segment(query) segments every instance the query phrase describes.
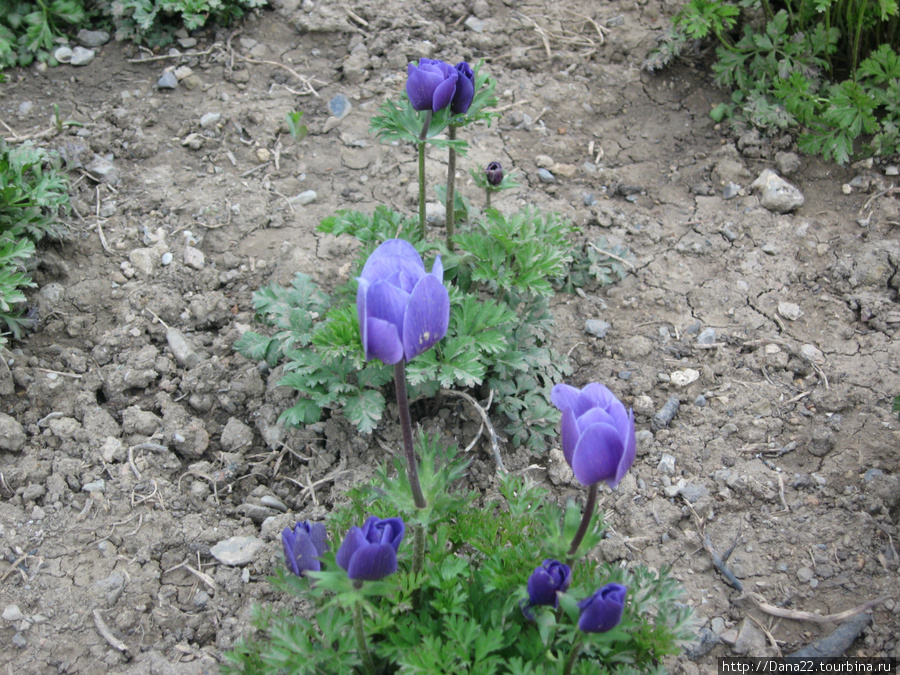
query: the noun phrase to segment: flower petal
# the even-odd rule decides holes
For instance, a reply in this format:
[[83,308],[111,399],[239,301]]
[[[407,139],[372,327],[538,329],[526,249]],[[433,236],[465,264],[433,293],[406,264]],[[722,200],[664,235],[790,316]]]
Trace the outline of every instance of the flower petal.
[[450,66],[452,72],[448,74],[444,80],[434,89],[433,98],[433,110],[436,112],[445,108],[449,105],[455,93],[458,77],[458,72]]
[[384,242],[376,248],[367,260],[360,275],[361,278],[371,283],[377,280],[384,280],[400,271],[404,272],[417,279],[424,275],[425,271],[424,263],[412,244],[407,241],[399,239],[392,239]]
[[417,67],[409,63],[408,70],[408,78],[406,86],[407,95],[413,108],[418,111],[431,110],[432,108],[435,89],[445,80],[441,72],[436,72],[431,68],[424,66]]
[[579,602],[578,606],[581,611],[577,627],[583,632],[596,633],[606,632],[613,629],[620,623],[623,613],[627,591],[627,587],[612,582],[603,587],[587,598]]
[[572,458],[580,436],[578,425],[572,408],[568,407],[563,410],[561,426],[561,443],[563,452],[566,460],[571,468],[572,463]]
[[435,259],[431,273],[434,276],[442,283],[443,281],[443,267],[441,257],[440,255],[437,255]]
[[461,62],[454,67],[459,74],[456,86],[456,90],[451,103],[451,112],[454,114],[462,114],[467,112],[474,98],[475,93],[474,80],[474,73],[467,62]]
[[397,562],[396,553],[391,544],[385,543],[383,544],[369,544],[357,550],[352,557],[346,570],[350,579],[368,580],[375,581],[394,573],[397,569]]
[[310,526],[310,532],[309,537],[318,554],[321,555],[328,551],[329,547],[327,541],[327,531],[326,526],[322,523],[312,523]]
[[551,391],[551,403],[561,411],[563,411],[567,408],[574,408],[581,390],[567,384],[561,383],[555,385]]
[[588,409],[594,407],[608,408],[614,403],[620,405],[621,404],[612,392],[604,385],[597,383],[590,383],[581,390],[576,407],[576,416],[580,416]]
[[397,364],[403,357],[403,346],[397,326],[381,319],[370,317],[366,323],[366,341],[364,345],[366,361],[377,358],[387,365]]
[[596,424],[589,427],[582,432],[572,457],[572,468],[577,480],[584,485],[591,485],[600,481],[605,481],[612,487],[617,486],[616,476],[619,463],[624,451],[622,440],[617,429],[607,424]]
[[606,410],[602,408],[597,407],[589,409],[577,418],[578,428],[582,431],[595,424],[604,423],[617,428],[614,417]]
[[434,275],[426,275],[419,281],[411,294],[404,319],[402,332],[404,353],[407,362],[427,350],[446,335],[449,323],[449,292]]
[[353,525],[348,531],[336,555],[336,561],[339,567],[347,571],[354,554],[362,547],[366,546],[367,542],[361,528]]
[[624,450],[616,471],[615,482],[611,487],[615,487],[619,483],[626,473],[632,466],[636,456],[636,437],[633,418],[633,412],[629,410],[628,417],[629,426],[624,437]]

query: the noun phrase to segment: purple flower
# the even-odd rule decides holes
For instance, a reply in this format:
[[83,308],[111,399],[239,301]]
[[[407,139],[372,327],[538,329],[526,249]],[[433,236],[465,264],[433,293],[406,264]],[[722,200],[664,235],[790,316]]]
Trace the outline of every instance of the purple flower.
[[572,573],[569,566],[554,559],[545,559],[533,572],[529,578],[527,588],[531,605],[547,605],[557,608],[559,603],[557,593],[566,591],[571,583]]
[[610,583],[598,590],[592,595],[579,602],[578,606],[581,611],[578,623],[579,630],[588,633],[600,633],[609,631],[619,624],[622,617],[628,587],[614,583]]
[[488,164],[485,170],[485,173],[487,181],[490,185],[495,186],[499,185],[503,180],[504,175],[502,167],[499,162],[494,161]]
[[282,541],[286,562],[289,568],[295,575],[302,576],[307,571],[321,571],[321,565],[318,558],[329,549],[326,540],[327,534],[325,525],[321,523],[311,523],[304,521],[296,523],[293,530],[286,526],[282,532]]
[[446,335],[449,323],[449,294],[442,281],[444,273],[439,255],[436,259],[431,273],[426,273],[423,261],[412,245],[405,240],[393,239],[382,243],[368,259],[358,280],[357,306],[362,342],[367,360],[378,358],[386,364],[394,364],[404,359],[408,361],[426,351]]
[[412,63],[408,64],[408,77],[406,89],[410,101],[414,109],[418,111],[430,110],[436,112],[448,106],[453,99],[456,92],[456,87],[460,74],[458,69],[442,61],[425,58],[420,58],[417,66]]
[[562,412],[561,439],[564,455],[577,480],[584,485],[592,485],[602,480],[614,489],[634,462],[636,449],[635,430],[633,416],[607,387],[592,382],[582,390],[565,384],[556,384],[551,391],[551,402]]
[[406,531],[403,521],[400,517],[383,519],[371,515],[362,527],[351,527],[337,553],[335,562],[346,571],[350,579],[376,581],[397,571],[397,551]]
[[451,102],[451,112],[456,115],[463,114],[467,112],[474,98],[475,92],[475,83],[474,72],[467,62],[463,61],[454,66],[458,73],[455,92]]

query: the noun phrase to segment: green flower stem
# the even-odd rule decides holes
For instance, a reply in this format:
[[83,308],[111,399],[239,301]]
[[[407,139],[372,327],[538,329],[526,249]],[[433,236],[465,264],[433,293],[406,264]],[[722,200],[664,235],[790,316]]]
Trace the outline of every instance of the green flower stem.
[[425,181],[425,142],[433,112],[427,111],[424,120],[422,130],[419,137],[418,148],[418,172],[419,194],[419,213],[420,233],[423,240],[426,236],[425,199],[426,194]]
[[367,638],[364,630],[362,608],[361,603],[357,602],[354,606],[353,610],[354,626],[356,636],[359,655],[362,661],[364,671],[369,675],[376,675],[377,673],[375,666],[368,648]]
[[427,505],[418,477],[417,462],[414,445],[405,374],[405,360],[401,359],[394,367],[396,394],[399,411],[406,464],[407,475],[416,507],[422,509]]
[[587,532],[596,504],[598,492],[598,487],[599,483],[595,483],[589,486],[581,521],[578,529],[574,537],[570,548],[567,554],[567,562],[571,564],[582,541]]
[[418,143],[418,159],[419,205],[419,222],[421,239],[424,239],[426,235],[426,229],[425,174],[425,144],[423,140]]
[[[448,163],[447,185],[445,194],[446,198],[446,241],[448,249],[452,252],[454,250],[452,240],[454,234],[455,208],[455,183],[456,161],[456,152],[452,146],[449,148]],[[457,139],[457,126],[450,124],[448,131],[448,137],[451,141]]]
[[564,670],[564,675],[571,675],[574,665],[581,650],[583,638],[583,635],[579,635],[576,641],[573,645],[569,656],[566,662]]
[[489,188],[486,188],[486,209],[490,209],[491,207],[491,197],[492,191],[491,187],[487,187]]

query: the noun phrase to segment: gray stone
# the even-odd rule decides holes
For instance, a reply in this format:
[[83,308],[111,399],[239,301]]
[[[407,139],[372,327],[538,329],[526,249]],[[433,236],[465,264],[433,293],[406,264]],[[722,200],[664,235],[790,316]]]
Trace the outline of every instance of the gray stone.
[[2,613],[2,618],[8,622],[15,622],[23,620],[25,617],[18,605],[10,604],[5,607]]
[[555,177],[549,170],[542,168],[538,170],[538,177],[541,182],[546,183],[553,183],[557,181]]
[[200,120],[200,124],[201,128],[207,128],[216,124],[220,121],[221,117],[221,113],[213,112],[208,112],[203,115]]
[[251,428],[236,418],[232,417],[227,422],[222,432],[220,440],[222,447],[225,451],[232,452],[239,450],[251,445],[253,441],[253,433]]
[[69,63],[74,66],[84,66],[91,62],[95,55],[95,51],[79,46],[78,46],[73,49],[72,56]]
[[82,46],[90,48],[97,48],[107,43],[110,39],[110,35],[107,31],[99,30],[95,30],[81,29],[77,34],[76,38]]
[[106,578],[96,581],[95,585],[104,595],[108,607],[114,606],[122,594],[125,584],[125,580],[122,574],[117,571],[113,571]]
[[170,70],[166,70],[157,81],[157,88],[161,90],[170,90],[175,89],[178,85],[178,80],[175,74]]
[[222,564],[230,566],[242,566],[251,562],[259,551],[263,549],[265,545],[263,541],[256,537],[236,536],[219,542],[210,549],[210,554]]
[[464,24],[467,29],[477,33],[482,33],[484,30],[484,21],[474,16],[470,16],[465,20]]
[[18,452],[22,450],[25,444],[27,438],[24,429],[20,423],[12,417],[4,413],[0,413],[0,450],[12,452]]
[[797,570],[797,577],[799,581],[806,583],[813,579],[815,575],[814,571],[811,568],[803,566]]
[[306,205],[311,203],[317,199],[317,193],[313,190],[307,190],[300,193],[294,197],[289,200],[292,204]]
[[260,498],[260,504],[268,508],[274,509],[283,513],[288,510],[286,505],[277,498],[271,495],[265,495]]
[[90,161],[85,165],[85,169],[91,176],[94,180],[114,186],[119,182],[120,176],[119,172],[111,160],[97,154],[94,154]]
[[550,452],[548,472],[548,476],[554,485],[569,485],[574,483],[575,479],[572,470],[566,461],[564,454],[560,448],[553,448]]
[[724,619],[720,617],[714,617],[711,621],[710,625],[712,632],[718,635],[722,634],[725,631],[726,627]]
[[722,192],[724,200],[729,200],[734,198],[740,195],[743,188],[738,184],[732,182],[728,182],[724,187]]
[[674,477],[676,468],[676,458],[672,455],[664,452],[658,464],[657,469],[661,474]]
[[341,93],[334,96],[329,100],[328,107],[333,116],[339,119],[342,119],[348,115],[351,110],[352,106],[347,96]]
[[789,213],[801,207],[804,202],[804,197],[800,190],[786,181],[769,169],[765,169],[755,181],[751,184],[751,188],[759,192],[760,204],[768,210],[778,213]]
[[716,332],[714,328],[710,327],[705,329],[698,335],[697,339],[697,343],[701,345],[711,345],[715,343],[716,339]]
[[205,257],[202,251],[192,246],[185,246],[183,257],[183,261],[187,266],[197,270],[203,269],[205,265]]
[[71,60],[73,55],[73,51],[70,47],[66,46],[61,46],[54,51],[54,57],[59,63],[68,64]]
[[777,310],[780,315],[785,318],[792,321],[799,319],[803,314],[802,310],[797,304],[788,302],[779,302]]
[[863,479],[866,484],[870,483],[877,478],[882,476],[885,474],[880,469],[874,468],[869,468],[865,473]]
[[135,270],[146,276],[151,276],[155,273],[157,264],[161,261],[161,255],[158,249],[154,247],[143,247],[132,250],[129,254],[129,261]]
[[87,483],[82,486],[82,491],[90,493],[94,492],[98,492],[102,493],[105,492],[105,479],[99,479],[94,481]]
[[794,173],[800,168],[801,162],[800,158],[797,154],[790,152],[777,152],[775,158],[776,166],[781,175],[788,176]]
[[681,489],[681,493],[690,503],[694,503],[703,498],[709,495],[709,489],[702,485],[693,483],[686,483]]
[[701,395],[697,396],[693,403],[697,407],[704,407],[708,404],[707,400],[705,396],[701,394]]
[[430,203],[426,203],[425,213],[426,217],[426,222],[435,226],[444,226],[446,223],[446,207],[440,203],[428,202]]
[[605,338],[612,325],[605,321],[594,319],[588,319],[585,323],[584,330],[589,334],[601,339]]

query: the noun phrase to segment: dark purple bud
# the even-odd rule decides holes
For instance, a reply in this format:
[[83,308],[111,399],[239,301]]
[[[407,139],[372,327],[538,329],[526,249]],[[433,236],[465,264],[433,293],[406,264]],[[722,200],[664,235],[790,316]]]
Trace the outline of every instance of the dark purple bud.
[[346,571],[350,579],[375,581],[383,578],[395,572],[397,568],[397,551],[405,533],[405,526],[401,518],[380,519],[372,515],[362,527],[351,527],[339,549],[336,556],[336,563]]
[[418,65],[408,64],[408,78],[406,88],[407,94],[414,109],[418,111],[430,110],[436,112],[448,106],[454,98],[459,72],[456,68],[442,61],[423,58],[418,60]]
[[487,165],[485,172],[487,181],[490,185],[495,186],[499,185],[502,181],[504,176],[502,167],[499,162],[494,161]]
[[287,526],[282,532],[282,540],[287,566],[295,575],[302,576],[307,571],[321,571],[321,565],[318,558],[328,550],[326,529],[323,523],[297,522],[293,530]]
[[578,606],[581,611],[578,623],[579,630],[588,633],[600,633],[610,631],[620,623],[623,613],[627,591],[627,587],[613,582],[601,588],[592,595],[579,602]]
[[551,391],[551,401],[562,413],[561,442],[564,455],[578,481],[584,485],[591,485],[602,480],[614,489],[634,462],[636,451],[636,440],[633,413],[627,410],[609,389],[600,384],[592,383],[581,390],[566,384],[556,384]]
[[572,574],[569,566],[553,559],[545,559],[534,571],[529,578],[527,588],[531,605],[546,605],[557,608],[559,603],[557,593],[566,591],[571,583]]
[[463,114],[467,112],[474,98],[475,92],[475,81],[474,72],[466,61],[457,64],[454,68],[458,71],[458,76],[455,93],[451,102],[451,112],[454,114]]
[[367,360],[378,358],[386,364],[394,364],[404,359],[408,361],[427,350],[446,335],[449,323],[449,294],[442,281],[444,273],[439,255],[436,259],[431,273],[427,273],[422,259],[411,244],[405,240],[393,239],[382,243],[368,259],[358,280],[357,306],[362,342]]

